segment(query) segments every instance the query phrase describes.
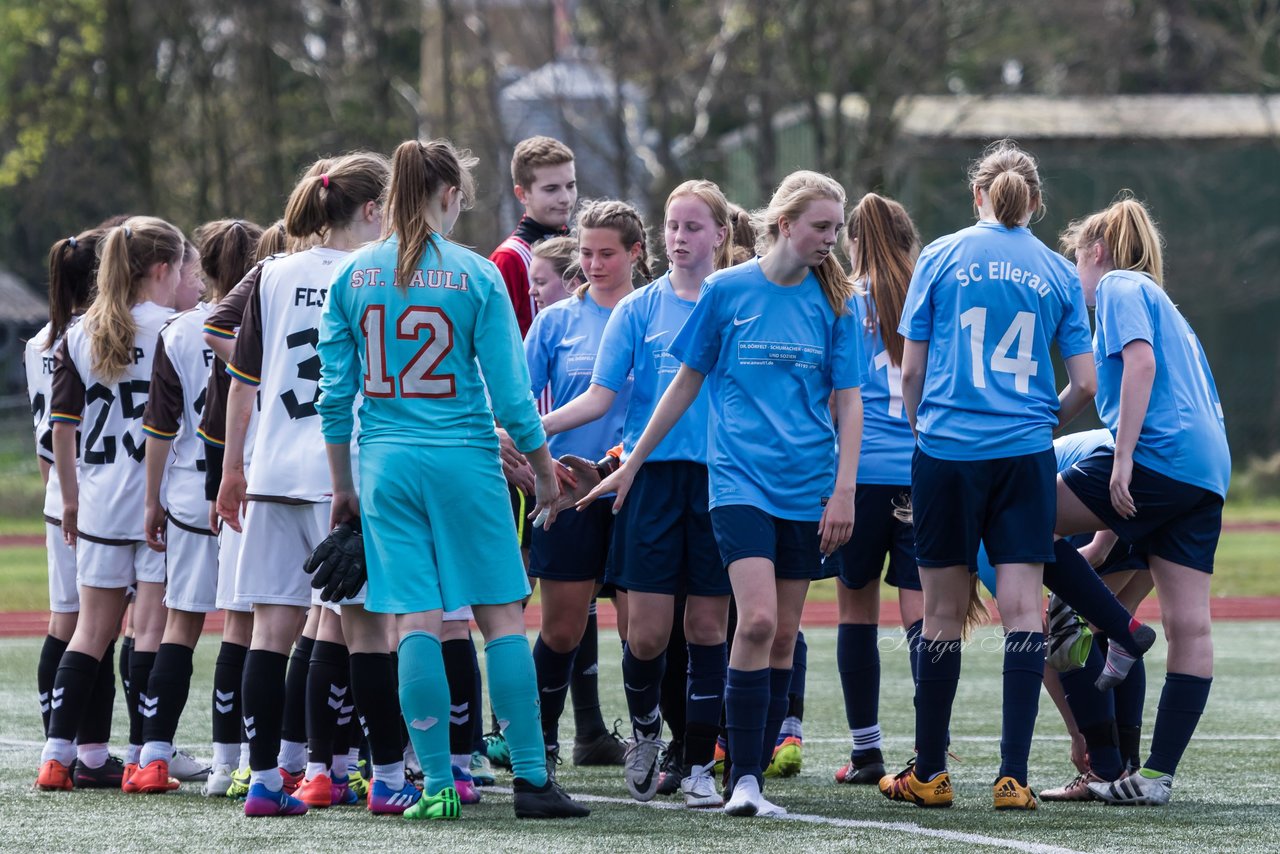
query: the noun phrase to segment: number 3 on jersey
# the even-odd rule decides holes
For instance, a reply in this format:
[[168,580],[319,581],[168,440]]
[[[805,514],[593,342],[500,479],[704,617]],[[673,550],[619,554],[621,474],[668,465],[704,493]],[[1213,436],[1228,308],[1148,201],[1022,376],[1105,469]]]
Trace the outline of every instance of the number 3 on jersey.
[[[1019,311],[995,348],[990,360],[992,372],[1006,373],[1015,375],[1015,387],[1018,393],[1029,393],[1030,378],[1038,374],[1038,363],[1030,357],[1036,318],[1033,312]],[[984,355],[987,309],[982,307],[973,307],[960,315],[960,327],[970,329],[970,349],[973,384],[975,388],[987,388]],[[1017,354],[1014,358],[1009,355],[1016,343]]]
[[419,340],[426,331],[428,338],[399,373],[396,381],[387,374],[387,355],[384,324],[386,308],[382,305],[369,305],[361,318],[361,330],[366,340],[365,369],[363,391],[366,397],[390,398],[397,396],[397,381],[401,398],[453,398],[456,393],[454,374],[434,373],[453,347],[453,325],[443,311],[437,307],[412,306],[404,310],[395,323],[396,338],[400,340]]

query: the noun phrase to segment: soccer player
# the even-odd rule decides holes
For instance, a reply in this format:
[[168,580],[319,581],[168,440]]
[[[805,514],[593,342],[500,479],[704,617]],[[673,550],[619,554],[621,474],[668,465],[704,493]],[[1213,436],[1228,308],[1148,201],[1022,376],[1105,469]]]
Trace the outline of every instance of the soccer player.
[[[688,593],[683,612],[684,635],[688,640],[687,716],[683,732],[672,734],[684,744],[681,790],[689,808],[719,807],[723,803],[711,777],[715,740],[723,699],[727,659],[725,646],[730,582],[719,561],[707,503],[707,395],[701,393],[640,471],[630,500],[618,515],[614,536],[614,566],[610,578],[628,596],[628,634],[623,656],[623,678],[633,732],[624,773],[628,790],[637,801],[651,801],[659,787],[658,761],[663,720],[659,713],[664,672],[678,596]],[[704,279],[730,263],[728,202],[717,186],[709,181],[687,181],[673,190],[666,203],[664,241],[670,266],[666,274],[620,301],[605,326],[589,389],[543,419],[549,436],[579,427],[605,415],[634,375],[624,421],[623,448],[635,447],[658,402],[680,366],[668,350],[695,306]]]
[[[228,392],[226,445],[217,508],[225,524],[241,530],[241,512],[245,507],[236,596],[254,605],[253,635],[244,668],[242,695],[244,725],[250,746],[251,783],[245,803],[246,816],[295,815],[306,811],[307,803],[288,794],[278,761],[288,656],[314,596],[302,564],[328,532],[332,486],[319,454],[322,442],[316,404],[320,363],[316,348],[320,315],[334,267],[352,250],[378,236],[388,166],[384,156],[362,152],[324,160],[312,167],[291,193],[285,216],[286,229],[293,238],[322,237],[321,243],[304,251],[268,260],[250,273],[256,275],[228,369],[234,381]],[[378,619],[363,614],[359,593],[342,612],[342,630],[350,650],[371,656],[361,672],[375,682],[368,690],[379,699],[366,710],[372,740],[391,739],[399,752],[398,725],[375,720],[374,714],[386,712],[393,685],[385,628]],[[311,771],[310,779],[326,779],[315,787],[329,794],[331,804],[347,801],[346,755]],[[259,399],[254,461],[246,476],[243,463],[248,422]],[[406,788],[402,763],[392,763],[384,775],[394,794]],[[333,665],[307,679],[322,679],[342,664]],[[388,806],[375,798],[369,808],[377,812]],[[400,812],[397,802],[385,811]]]
[[[79,596],[76,584],[76,549],[63,541],[61,524],[62,502],[60,483],[53,458],[52,424],[49,420],[55,357],[68,327],[79,319],[91,301],[97,262],[95,249],[107,229],[100,226],[55,242],[49,256],[50,321],[25,344],[24,360],[35,431],[37,459],[46,485],[44,509],[49,579],[50,622],[39,658],[37,682],[42,717],[46,736],[57,669],[76,625],[79,609]],[[73,781],[77,788],[118,788],[122,782],[123,762],[116,756],[104,755],[109,736],[115,694],[114,637],[105,651],[89,701],[90,706],[77,733],[78,760]]]
[[[1068,263],[1034,237],[1026,225],[1041,204],[1040,180],[1034,158],[1006,140],[992,145],[970,171],[970,187],[979,218],[975,225],[930,243],[917,260],[899,327],[904,338],[902,392],[906,413],[919,439],[912,463],[912,500],[917,560],[921,570],[925,612],[916,701],[916,762],[879,785],[886,797],[925,806],[950,806],[953,795],[946,767],[947,732],[960,669],[962,627],[976,576],[971,576],[979,541],[984,541],[998,575],[1000,613],[1006,629],[1003,688],[1002,761],[993,796],[996,809],[1034,809],[1037,801],[1027,784],[1027,758],[1033,733],[1045,655],[1041,604],[1043,564],[1053,560],[1053,429],[1075,417],[1091,400],[1096,381],[1089,352],[1088,320],[1078,279]],[[1056,340],[1071,382],[1060,397],[1054,386],[1049,347]]]
[[910,503],[911,455],[916,443],[905,414],[901,392],[901,370],[904,338],[897,330],[920,243],[918,233],[906,210],[897,202],[869,192],[852,210],[845,236],[853,274],[863,295],[853,301],[856,322],[862,335],[867,377],[862,390],[864,413],[862,450],[856,495],[856,520],[851,538],[839,552],[837,662],[853,746],[849,762],[834,774],[837,783],[877,784],[885,772],[878,714],[880,679],[878,632],[880,599],[879,581],[887,559],[886,583],[896,586],[913,676],[923,617],[923,601],[911,525],[897,518],[896,511]]
[[849,303],[854,289],[832,253],[844,222],[844,190],[828,176],[802,170],[783,179],[764,214],[763,257],[711,274],[690,317],[669,350],[682,363],[627,461],[580,502],[580,508],[616,490],[615,511],[624,508],[638,471],[692,403],[709,378],[709,502],[714,533],[740,614],[727,670],[726,708],[733,789],[724,811],[736,816],[777,815],[784,811],[762,797],[762,761],[774,744],[786,712],[795,638],[809,582],[823,574],[822,562],[849,539],[853,523],[857,463],[862,427],[861,384],[864,363],[860,335]]
[[[395,149],[388,200],[388,237],[359,251],[337,266],[325,311],[319,349],[322,361],[320,407],[333,484],[333,523],[361,522],[369,573],[367,608],[396,616],[399,645],[399,701],[426,778],[425,794],[404,815],[410,819],[457,819],[461,811],[449,757],[449,697],[439,637],[442,611],[470,606],[485,638],[491,701],[510,745],[517,817],[575,817],[589,814],[548,778],[538,718],[538,692],[520,605],[529,591],[512,520],[507,511],[493,419],[497,417],[535,469],[538,504],[553,514],[560,487],[533,403],[515,321],[494,265],[444,238],[473,194],[470,157],[459,155],[447,141],[407,141]],[[357,494],[352,468],[353,403],[360,392],[360,488]]]
[[525,211],[514,231],[491,254],[490,259],[499,269],[515,312],[522,337],[527,334],[535,316],[542,308],[530,292],[530,274],[534,245],[549,238],[566,235],[578,195],[573,151],[557,140],[543,135],[523,139],[515,147],[510,166],[514,195]]
[[[524,342],[534,396],[549,388],[556,407],[562,407],[589,390],[607,320],[620,301],[634,290],[633,281],[637,269],[646,282],[650,279],[644,224],[632,206],[620,201],[594,201],[578,215],[579,258],[587,282],[570,297],[549,307],[535,319]],[[575,665],[575,656],[586,631],[591,603],[605,579],[614,519],[605,500],[582,511],[570,509],[560,514],[555,526],[532,532],[529,574],[542,582],[542,624],[533,650],[541,695],[543,733],[552,766],[559,760],[558,725]],[[620,441],[632,383],[625,372],[617,384],[613,400],[601,417],[551,437],[548,444],[555,457],[570,454],[595,461]],[[575,739],[575,759],[584,736]]]
[[[144,441],[141,428],[157,334],[172,312],[170,308],[179,280],[184,252],[184,236],[169,223],[150,217],[131,217],[102,238],[96,297],[81,322],[69,328],[56,356],[51,407],[54,459],[60,482],[64,542],[75,547],[81,610],[73,635],[61,659],[51,693],[51,715],[37,785],[41,789],[71,789],[70,764],[78,755],[74,740],[99,672],[99,663],[118,632],[128,588],[136,583],[140,599],[161,600],[165,575],[163,558],[146,547],[143,526]],[[92,755],[78,757],[92,767],[99,767],[108,759],[105,744],[95,744]],[[155,625],[140,624],[138,646],[160,640]],[[77,426],[86,424],[77,475]],[[124,781],[136,770],[137,757],[131,755],[126,770]]]
[[[174,308],[179,312],[164,325],[157,340],[147,406],[143,416],[143,432],[147,437],[145,517],[144,528],[150,548],[165,554],[167,580],[165,602],[168,612],[164,634],[141,702],[146,714],[139,770],[125,787],[127,793],[157,793],[171,790],[169,762],[174,752],[172,741],[190,688],[193,652],[203,627],[205,614],[217,608],[218,550],[216,533],[209,527],[210,503],[205,495],[204,446],[195,433],[205,402],[205,384],[214,355],[201,336],[210,309],[250,263],[262,229],[251,223],[226,220],[203,225],[195,234],[206,254],[220,253],[216,263],[195,252],[184,265],[182,278],[175,294]],[[232,281],[210,279],[208,292],[199,270],[217,263],[231,267]],[[215,744],[215,764],[234,764],[236,756],[225,756],[228,749],[239,752],[238,736],[231,745]]]
[[[1072,225],[1066,236],[1088,303],[1096,305],[1096,332],[1092,349],[1099,371],[1098,412],[1115,439],[1114,452],[1098,451],[1058,477],[1058,534],[1064,535],[1110,528],[1124,541],[1146,549],[1168,643],[1168,664],[1149,756],[1138,772],[1113,782],[1093,782],[1088,786],[1097,797],[1112,804],[1161,805],[1169,802],[1176,770],[1205,706],[1212,681],[1212,649],[1209,601],[1210,582],[1231,466],[1221,405],[1205,354],[1195,334],[1164,289],[1161,237],[1146,208],[1133,198],[1123,198],[1106,209]],[[1115,669],[1115,642],[1108,649],[1107,671]],[[1099,683],[1113,681],[1105,670]]]

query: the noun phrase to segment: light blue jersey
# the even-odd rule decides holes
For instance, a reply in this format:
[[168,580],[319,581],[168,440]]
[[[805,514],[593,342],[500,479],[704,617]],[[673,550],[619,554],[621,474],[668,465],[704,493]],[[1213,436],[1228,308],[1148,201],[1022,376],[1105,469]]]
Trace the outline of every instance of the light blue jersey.
[[861,386],[864,362],[860,332],[852,312],[836,318],[812,272],[797,286],[786,287],[769,282],[756,259],[715,273],[707,279],[691,316],[671,347],[672,356],[708,377],[711,416],[709,424],[710,506],[749,505],[788,520],[812,521],[821,519],[824,500],[833,492],[836,468],[835,436],[828,404],[832,390]]
[[920,255],[912,278],[899,330],[908,340],[930,342],[922,400],[916,416],[919,447],[932,457],[949,460],[981,460],[1020,456],[1048,450],[1057,421],[1058,399],[1049,346],[1056,341],[1063,359],[1089,352],[1089,324],[1078,276],[1070,263],[1041,243],[1026,227],[1008,228],[998,223],[983,222],[932,242]]
[[1121,353],[1126,344],[1140,339],[1152,345],[1156,361],[1156,370],[1148,408],[1134,453],[1134,461],[1168,477],[1207,489],[1225,498],[1229,482],[1231,463],[1220,399],[1200,341],[1164,290],[1145,274],[1129,271],[1114,271],[1103,276],[1098,286],[1094,353],[1100,383],[1096,401],[1100,418],[1114,433],[1118,425],[1123,362]]
[[[573,296],[547,307],[536,315],[524,342],[525,352],[533,395],[539,395],[548,386],[557,409],[586,391],[591,383],[601,342],[611,311],[598,305],[588,293],[581,298]],[[553,456],[573,454],[595,461],[622,440],[624,418],[631,392],[631,381],[624,377],[611,408],[600,419],[554,436],[549,441]]]
[[856,321],[862,332],[862,346],[867,359],[865,377],[861,392],[863,404],[863,431],[858,476],[858,483],[886,485],[909,485],[911,481],[911,462],[915,441],[903,404],[901,366],[893,363],[881,337],[879,324],[868,297],[858,296],[851,302]]
[[364,391],[360,411],[360,445],[385,442],[406,444],[499,447],[494,425],[495,414],[522,453],[534,451],[546,441],[530,390],[518,329],[502,277],[492,262],[437,235],[405,290],[394,285],[398,239],[394,236],[351,253],[337,264],[323,313],[318,350],[321,360],[319,411],[326,443],[348,442],[352,431],[352,405],[357,390]]
[[[624,460],[636,445],[658,402],[678,371],[680,363],[668,350],[697,303],[681,299],[674,292],[668,275],[664,275],[651,284],[625,297],[615,308],[606,326],[591,382],[616,392],[626,386],[628,375],[634,378],[623,430]],[[707,391],[703,389],[686,412],[647,459],[654,461],[683,460],[707,464],[707,426],[709,414]]]

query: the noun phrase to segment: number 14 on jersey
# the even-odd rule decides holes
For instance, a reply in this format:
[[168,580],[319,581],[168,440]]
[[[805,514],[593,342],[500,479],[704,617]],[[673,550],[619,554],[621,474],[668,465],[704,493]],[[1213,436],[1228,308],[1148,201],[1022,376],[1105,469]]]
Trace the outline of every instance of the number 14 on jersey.
[[[1019,311],[993,351],[989,362],[992,372],[1014,374],[1017,393],[1029,393],[1030,378],[1038,374],[1038,364],[1031,356],[1036,317],[1033,312]],[[983,389],[987,388],[984,350],[987,316],[987,308],[973,307],[960,315],[961,329],[970,329],[970,350],[973,387]],[[1010,356],[1016,345],[1017,351],[1016,356]]]

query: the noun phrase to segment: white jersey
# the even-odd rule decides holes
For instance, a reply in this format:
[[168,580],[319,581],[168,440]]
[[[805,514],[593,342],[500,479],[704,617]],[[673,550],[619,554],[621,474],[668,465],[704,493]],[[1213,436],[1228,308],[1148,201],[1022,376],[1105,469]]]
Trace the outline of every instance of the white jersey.
[[266,261],[236,337],[236,346],[228,371],[235,380],[258,387],[259,410],[252,465],[247,468],[247,492],[251,498],[307,502],[328,501],[333,493],[317,407],[321,361],[317,351],[322,310],[336,264],[347,252],[317,246],[308,250]]
[[122,376],[108,383],[93,373],[91,343],[83,322],[70,327],[57,357],[50,420],[78,424],[81,429],[82,442],[79,469],[79,531],[87,538],[112,541],[144,541],[145,444],[142,426],[158,332],[173,311],[148,301],[133,307],[132,314],[136,327],[132,360]]
[[55,355],[62,338],[54,342],[52,347],[46,347],[51,329],[47,323],[39,332],[26,342],[24,356],[28,394],[32,409],[37,456],[50,464],[49,478],[46,485],[43,514],[48,520],[61,521],[62,503],[59,478],[53,465],[52,426],[49,418]]
[[161,503],[178,522],[203,529],[207,526],[209,503],[205,497],[206,447],[197,434],[207,391],[206,381],[215,356],[202,337],[202,329],[210,310],[209,304],[201,303],[195,307],[172,317],[160,331],[152,372],[150,392],[142,428],[146,435],[172,441]]

